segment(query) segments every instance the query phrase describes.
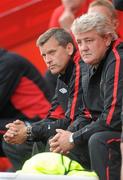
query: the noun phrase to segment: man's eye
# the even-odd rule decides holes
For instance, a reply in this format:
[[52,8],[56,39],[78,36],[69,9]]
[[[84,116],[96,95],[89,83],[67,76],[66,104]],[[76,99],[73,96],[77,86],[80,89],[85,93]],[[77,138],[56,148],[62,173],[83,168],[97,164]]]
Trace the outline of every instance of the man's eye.
[[82,44],[81,43],[81,41],[77,41],[78,45]]
[[88,39],[88,40],[85,41],[89,43],[93,41],[92,39]]
[[43,58],[45,58],[47,56],[44,54],[42,54]]
[[53,51],[49,53],[51,54],[52,55],[56,52]]

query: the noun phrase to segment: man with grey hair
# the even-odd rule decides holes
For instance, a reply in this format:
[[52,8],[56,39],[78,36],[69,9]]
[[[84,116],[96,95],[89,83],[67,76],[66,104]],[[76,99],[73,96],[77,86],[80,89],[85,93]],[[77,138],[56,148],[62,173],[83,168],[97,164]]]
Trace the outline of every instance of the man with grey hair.
[[[74,35],[77,42],[80,54],[84,62],[82,69],[82,87],[83,91],[84,107],[88,109],[88,116],[90,116],[90,121],[89,125],[82,126],[83,122],[87,120],[83,115],[83,108],[79,117],[79,123],[76,126],[77,119],[73,123],[70,127],[69,125],[67,132],[61,129],[56,129],[57,133],[50,141],[50,150],[54,152],[60,152],[65,154],[69,153],[75,155],[77,160],[81,161],[81,165],[84,159],[86,159],[85,152],[89,151],[91,165],[91,169],[96,171],[98,175],[100,180],[120,180],[120,166],[121,162],[120,147],[121,125],[121,109],[122,105],[123,83],[123,44],[118,37],[110,20],[101,14],[97,13],[88,13],[75,20],[72,26],[72,31]],[[86,150],[83,147],[88,146]],[[81,115],[81,122],[80,120]]]

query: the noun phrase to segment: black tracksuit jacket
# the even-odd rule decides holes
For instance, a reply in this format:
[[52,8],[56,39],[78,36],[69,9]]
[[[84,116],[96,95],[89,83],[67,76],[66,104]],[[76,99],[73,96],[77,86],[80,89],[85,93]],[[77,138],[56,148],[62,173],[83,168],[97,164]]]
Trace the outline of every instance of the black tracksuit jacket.
[[32,128],[33,140],[47,140],[48,138],[56,133],[55,129],[57,128],[61,128],[65,129],[79,116],[80,112],[80,108],[82,104],[82,93],[81,78],[82,73],[81,71],[83,62],[80,59],[79,51],[78,53],[77,51],[73,58],[71,58],[67,66],[65,73],[58,76],[57,85],[55,95],[54,99],[53,97],[52,107],[48,116],[44,121],[38,123],[34,123],[32,124]]
[[28,61],[24,58],[14,53],[9,52],[4,49],[0,49],[0,134],[3,134],[5,129],[5,125],[8,123],[12,122],[17,119],[19,119],[25,121],[35,122],[46,117],[51,106],[51,104],[49,100],[50,96],[48,88],[44,79],[36,68]]
[[89,124],[85,126],[84,122],[88,120],[83,116],[84,109],[82,109],[81,115],[82,116],[77,119],[73,123],[68,129],[74,132],[73,136],[75,144],[79,144],[80,143],[85,141],[83,140],[88,140],[93,133],[109,130],[107,131],[121,131],[121,110],[122,106],[123,84],[123,43],[122,43],[119,38],[118,40],[114,41],[99,65],[95,71],[93,67],[89,65],[83,64],[82,71],[82,84],[83,90],[84,104],[86,104],[82,107],[87,108],[90,113],[90,115],[88,112],[88,116],[90,116],[89,123],[88,121]]

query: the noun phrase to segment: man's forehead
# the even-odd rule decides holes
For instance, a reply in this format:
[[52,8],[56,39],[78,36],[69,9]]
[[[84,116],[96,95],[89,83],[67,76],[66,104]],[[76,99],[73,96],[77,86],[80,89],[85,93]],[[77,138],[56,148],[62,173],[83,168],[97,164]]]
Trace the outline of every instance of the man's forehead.
[[49,38],[41,47],[40,45],[40,49],[51,48],[56,47],[60,44],[59,43],[54,37]]
[[85,39],[94,37],[94,36],[99,34],[95,31],[97,30],[90,30],[92,31],[82,32],[78,33],[75,35],[76,39]]

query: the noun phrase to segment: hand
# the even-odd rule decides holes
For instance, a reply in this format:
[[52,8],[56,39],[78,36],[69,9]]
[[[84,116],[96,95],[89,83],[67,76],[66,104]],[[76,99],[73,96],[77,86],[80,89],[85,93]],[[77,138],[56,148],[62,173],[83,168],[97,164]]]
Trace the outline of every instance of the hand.
[[69,150],[73,149],[74,145],[75,144],[71,144],[69,141],[70,135],[72,134],[71,132],[60,129],[55,130],[57,131],[57,134],[50,140],[49,141],[50,147],[50,151],[60,153],[66,154],[69,153]]
[[27,138],[27,128],[23,121],[17,120],[12,123],[7,124],[6,127],[7,128],[8,128],[7,132],[5,133],[3,137],[4,137],[4,139],[7,143],[16,144],[21,144],[25,142]]
[[66,9],[62,15],[60,16],[59,21],[60,25],[62,28],[70,30],[70,28],[75,18],[75,17],[71,10],[70,9]]

